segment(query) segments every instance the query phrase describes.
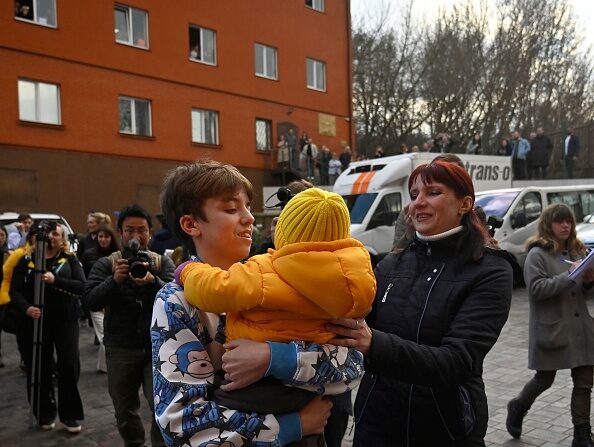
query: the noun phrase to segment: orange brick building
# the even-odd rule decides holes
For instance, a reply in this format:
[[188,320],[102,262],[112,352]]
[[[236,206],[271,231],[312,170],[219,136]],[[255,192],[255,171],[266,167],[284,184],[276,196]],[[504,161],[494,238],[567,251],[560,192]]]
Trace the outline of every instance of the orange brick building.
[[[254,183],[256,193],[274,182],[277,139],[291,127],[299,137],[305,130],[318,146],[324,144],[337,153],[353,143],[349,0],[179,0],[175,2],[148,0],[81,2],[73,0],[25,0],[3,3],[0,18],[0,211],[41,211],[62,213],[81,232],[89,210],[112,212],[129,203],[138,202],[154,213],[158,211],[158,196],[164,172],[180,163],[206,157],[234,164]],[[263,199],[257,195],[253,209],[261,209]]]

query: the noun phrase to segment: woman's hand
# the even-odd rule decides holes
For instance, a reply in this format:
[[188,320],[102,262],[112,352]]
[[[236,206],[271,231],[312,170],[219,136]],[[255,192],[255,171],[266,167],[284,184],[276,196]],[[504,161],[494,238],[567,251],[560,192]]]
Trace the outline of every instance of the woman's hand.
[[34,306],[29,306],[26,311],[26,315],[29,317],[33,319],[39,319],[41,315],[41,310],[38,308]]
[[53,273],[48,271],[49,272],[45,272],[41,275],[41,279],[44,283],[49,284],[53,284],[55,281],[55,277]]
[[335,333],[341,338],[335,338],[327,342],[338,346],[350,347],[354,348],[365,355],[369,354],[372,338],[372,331],[367,325],[364,319],[360,318],[358,319],[334,319],[330,324],[326,324],[327,331],[328,330]]
[[323,433],[325,427],[333,404],[330,400],[321,396],[317,396],[298,412],[301,424],[302,438],[308,435],[319,434]]
[[270,348],[267,343],[241,339],[226,343],[224,346],[228,351],[222,356],[222,368],[225,372],[225,380],[231,382],[220,387],[224,391],[230,391],[243,388],[254,383],[263,378],[269,366],[271,357]]

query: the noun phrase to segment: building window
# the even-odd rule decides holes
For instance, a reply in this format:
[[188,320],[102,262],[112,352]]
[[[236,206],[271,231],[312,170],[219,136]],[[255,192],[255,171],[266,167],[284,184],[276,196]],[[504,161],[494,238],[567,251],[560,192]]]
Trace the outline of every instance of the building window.
[[272,146],[272,122],[269,120],[257,118],[256,121],[256,146],[257,150],[265,151],[269,151]]
[[271,79],[277,79],[277,49],[260,44],[255,44],[255,53],[256,75],[259,76]]
[[115,4],[115,28],[116,42],[134,46],[141,48],[148,48],[148,15],[145,11],[129,7]]
[[326,91],[326,64],[323,62],[307,58],[307,87],[313,89],[322,91]]
[[213,145],[219,145],[218,115],[218,112],[201,109],[192,109],[192,141],[198,143]]
[[305,0],[305,5],[315,10],[322,12],[324,12],[324,0]]
[[19,108],[19,116],[20,120],[27,121],[58,125],[61,124],[60,109],[60,90],[58,85],[40,82],[22,80],[18,80],[18,86]]
[[56,9],[55,0],[22,0],[18,1],[14,1],[15,15],[16,19],[34,22],[41,25],[55,27],[56,25]]
[[125,97],[119,97],[120,133],[147,136],[151,136],[151,107],[150,100]]
[[196,26],[190,26],[189,31],[190,55],[190,60],[198,61],[214,65],[216,64],[216,35],[215,31]]

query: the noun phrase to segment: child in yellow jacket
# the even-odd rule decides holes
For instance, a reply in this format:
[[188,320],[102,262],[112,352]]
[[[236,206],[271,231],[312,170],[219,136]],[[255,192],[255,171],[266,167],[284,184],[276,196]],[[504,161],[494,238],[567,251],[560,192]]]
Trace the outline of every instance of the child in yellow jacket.
[[325,343],[334,338],[334,334],[325,329],[325,323],[336,318],[361,318],[368,313],[375,295],[376,285],[368,252],[359,241],[349,238],[350,221],[347,207],[341,195],[316,188],[310,188],[298,194],[290,200],[281,213],[276,226],[274,240],[276,249],[266,254],[254,256],[244,263],[236,263],[226,270],[198,262],[190,262],[180,267],[178,279],[184,286],[185,296],[189,303],[204,311],[219,313],[227,312],[226,341],[243,338],[259,341],[289,341],[297,339]]

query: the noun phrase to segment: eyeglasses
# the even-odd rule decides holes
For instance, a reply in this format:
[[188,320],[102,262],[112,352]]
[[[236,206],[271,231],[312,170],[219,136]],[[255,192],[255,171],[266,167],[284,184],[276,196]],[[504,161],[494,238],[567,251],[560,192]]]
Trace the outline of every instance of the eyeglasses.
[[127,235],[132,235],[136,234],[143,235],[148,234],[150,230],[145,227],[141,227],[143,228],[124,228],[123,233]]

